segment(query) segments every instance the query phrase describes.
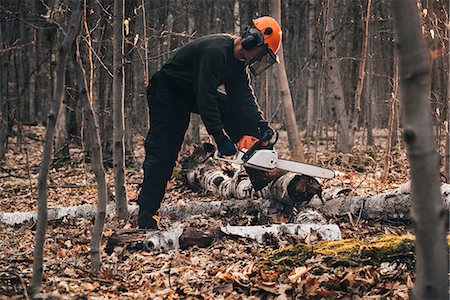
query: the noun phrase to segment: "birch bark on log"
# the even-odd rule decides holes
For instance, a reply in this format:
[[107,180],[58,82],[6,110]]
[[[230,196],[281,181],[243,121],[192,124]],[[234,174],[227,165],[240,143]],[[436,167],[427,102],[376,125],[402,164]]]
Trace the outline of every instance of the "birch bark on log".
[[[392,223],[409,222],[410,198],[409,191],[402,186],[397,189],[384,194],[369,196],[348,196],[349,189],[332,189],[323,191],[324,205],[311,205],[326,217],[333,218],[347,217],[350,212],[355,218],[380,220]],[[283,211],[283,204],[271,199],[237,199],[205,202],[194,201],[188,202],[183,205],[162,205],[160,212],[160,217],[180,220],[184,220],[194,215],[221,216],[236,212],[243,213],[255,211],[268,215],[279,213]],[[77,218],[83,218],[90,219],[95,217],[96,205],[86,205],[52,208],[48,209],[48,221]],[[37,211],[27,212],[6,212],[0,213],[0,224],[15,225],[37,220]],[[442,184],[441,193],[448,206],[450,202],[450,184]],[[106,218],[113,218],[115,207],[114,202],[109,202],[106,208]],[[133,217],[137,215],[138,205],[129,205],[129,214]],[[314,222],[320,221],[317,217]]]
[[122,246],[130,249],[160,252],[166,252],[170,250],[186,249],[191,246],[195,245],[199,247],[208,247],[215,239],[219,239],[227,236],[240,237],[254,240],[261,244],[266,243],[280,242],[295,239],[302,240],[312,235],[316,236],[311,241],[316,241],[320,240],[329,241],[342,240],[341,232],[338,226],[334,224],[276,224],[260,226],[233,226],[227,225],[216,228],[204,229],[199,229],[190,227],[186,227],[179,223],[177,223],[170,228],[164,231],[152,230],[122,230],[115,233],[109,238],[106,248],[106,253],[111,254],[116,246]]
[[34,250],[33,271],[32,277],[30,283],[30,292],[33,295],[40,291],[42,282],[43,268],[43,255],[47,222],[47,179],[51,158],[53,141],[55,133],[55,126],[63,98],[65,77],[66,63],[67,56],[76,37],[79,33],[81,24],[81,1],[71,1],[72,13],[69,24],[69,28],[65,37],[61,45],[58,50],[58,58],[56,70],[57,79],[53,92],[53,104],[48,114],[47,125],[45,136],[44,150],[39,171],[38,184],[38,219],[36,227],[36,238]]
[[430,59],[425,40],[422,35],[422,28],[419,18],[418,6],[416,0],[392,1],[394,20],[395,38],[399,59],[399,68],[404,137],[407,147],[408,160],[410,164],[412,195],[412,208],[411,212],[416,238],[416,260],[415,269],[416,279],[412,295],[416,299],[448,299],[448,245],[446,239],[448,219],[448,210],[444,210],[443,202],[439,190],[439,157],[436,147],[435,135],[433,133],[432,115],[429,101],[430,91]]

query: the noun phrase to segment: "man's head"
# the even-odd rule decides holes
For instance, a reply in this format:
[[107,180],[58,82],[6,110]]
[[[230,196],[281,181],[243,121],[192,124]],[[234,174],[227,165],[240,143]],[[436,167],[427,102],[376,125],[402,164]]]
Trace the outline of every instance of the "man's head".
[[248,26],[241,36],[241,46],[246,51],[242,51],[242,58],[250,68],[250,69],[254,75],[258,75],[275,63],[279,62],[276,53],[279,49],[281,44],[281,36],[282,34],[280,26],[276,20],[268,16],[264,16],[253,20],[253,26]]

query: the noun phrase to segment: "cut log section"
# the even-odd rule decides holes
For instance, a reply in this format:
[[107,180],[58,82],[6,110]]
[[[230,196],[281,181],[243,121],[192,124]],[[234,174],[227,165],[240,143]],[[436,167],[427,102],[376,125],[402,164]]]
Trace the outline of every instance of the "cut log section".
[[[188,185],[193,188],[217,193],[225,199],[249,199],[254,198],[273,199],[292,207],[297,207],[305,202],[309,202],[314,195],[318,195],[322,200],[322,188],[319,182],[313,177],[275,170],[268,172],[263,172],[251,171],[252,178],[251,180],[246,170],[235,170],[229,165],[223,166],[221,163],[210,158],[212,154],[213,146],[209,144],[205,144],[203,148],[199,147],[194,150],[193,154],[181,160],[183,178]],[[254,188],[252,181],[257,184],[257,189]]]

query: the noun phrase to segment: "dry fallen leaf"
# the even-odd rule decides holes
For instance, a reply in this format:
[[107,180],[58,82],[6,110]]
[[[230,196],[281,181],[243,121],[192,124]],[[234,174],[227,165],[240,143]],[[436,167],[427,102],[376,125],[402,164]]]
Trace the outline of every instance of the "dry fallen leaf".
[[289,279],[292,283],[298,283],[301,279],[301,277],[309,271],[309,268],[304,266],[300,266],[302,267],[297,267],[293,269],[288,277]]

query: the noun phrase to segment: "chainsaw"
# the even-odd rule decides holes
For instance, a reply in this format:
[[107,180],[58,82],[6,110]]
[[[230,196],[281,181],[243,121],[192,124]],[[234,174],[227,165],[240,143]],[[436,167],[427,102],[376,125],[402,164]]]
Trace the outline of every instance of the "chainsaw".
[[234,164],[242,165],[248,167],[265,171],[270,171],[276,168],[287,171],[306,175],[319,178],[332,179],[335,175],[334,171],[324,168],[279,158],[277,153],[273,148],[278,139],[278,132],[273,133],[266,133],[258,140],[257,138],[249,136],[245,136],[236,144],[239,150],[232,159],[225,158],[216,150],[214,154],[215,159]]

